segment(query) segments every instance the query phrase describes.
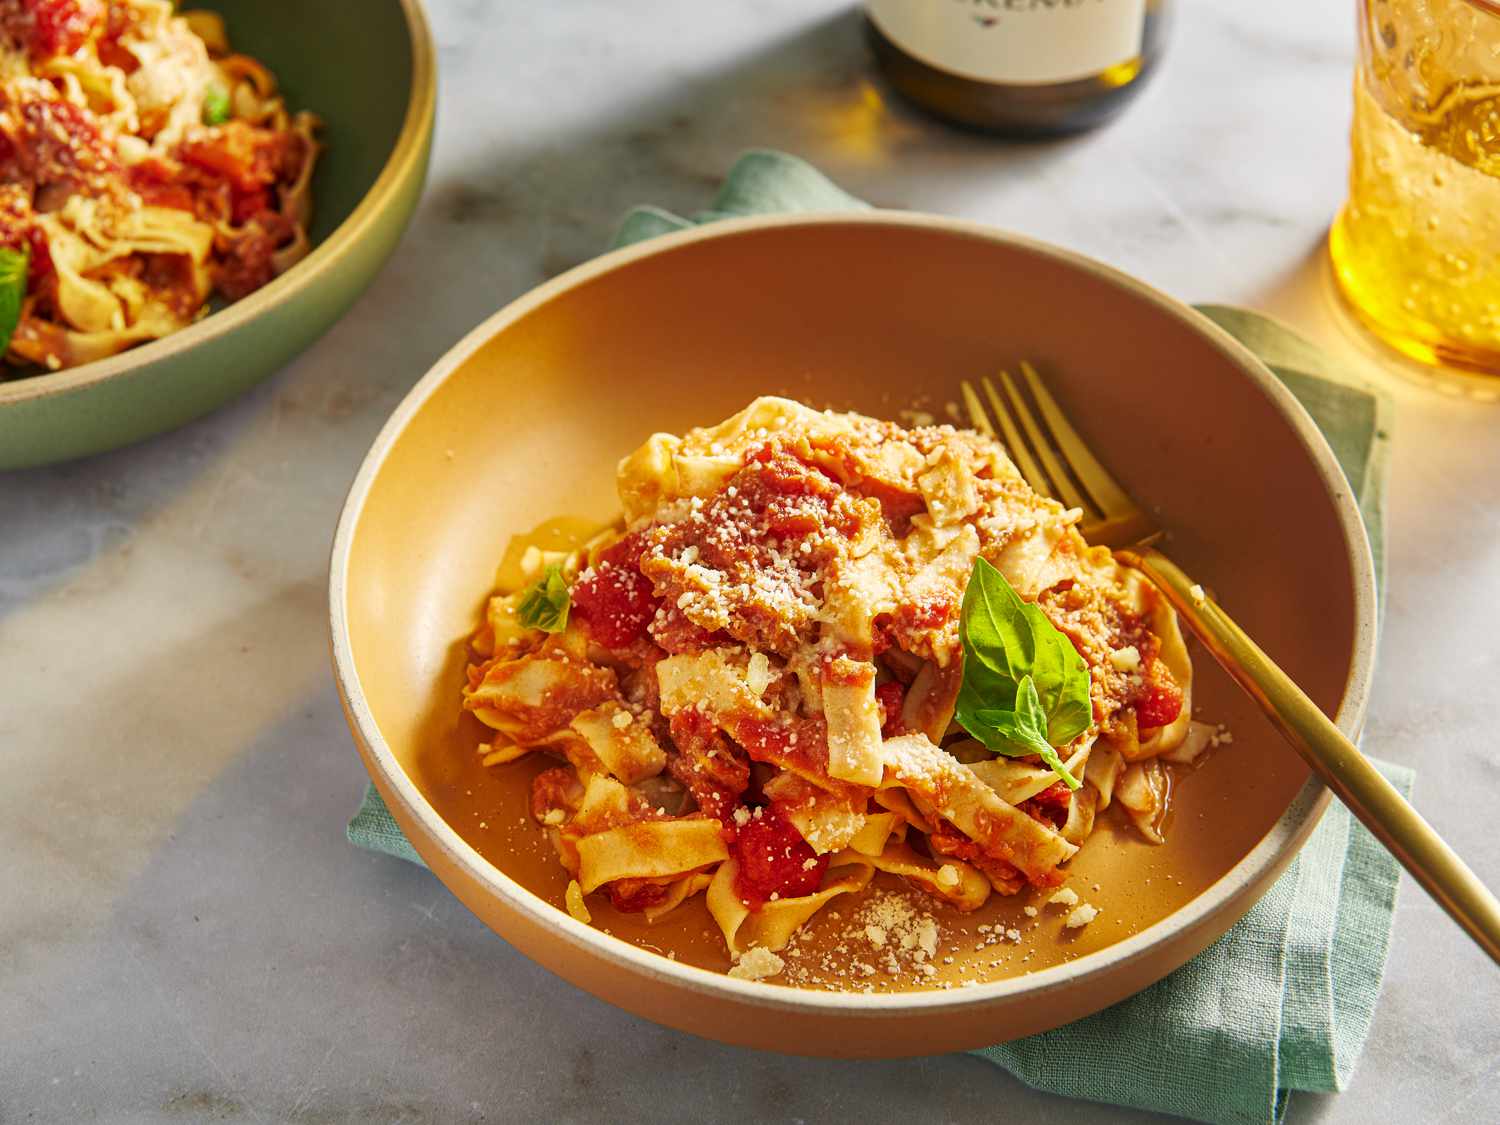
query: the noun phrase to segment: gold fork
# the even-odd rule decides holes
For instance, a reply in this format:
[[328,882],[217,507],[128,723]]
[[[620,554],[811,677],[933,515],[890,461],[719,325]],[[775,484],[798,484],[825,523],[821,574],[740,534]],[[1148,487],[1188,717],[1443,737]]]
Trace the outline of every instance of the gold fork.
[[[1500,964],[1500,903],[1466,864],[1321,710],[1190,577],[1149,544],[1160,536],[1155,523],[1095,458],[1030,365],[1022,362],[1021,372],[1037,408],[1034,412],[1009,372],[999,372],[1004,399],[988,376],[979,381],[984,397],[966,380],[961,393],[973,426],[1004,443],[1031,488],[1084,512],[1079,529],[1089,542],[1116,548],[1116,558],[1144,574],[1163,594],[1222,666],[1249,695],[1322,780],[1460,926]],[[985,410],[986,400],[1000,429],[998,435]]]

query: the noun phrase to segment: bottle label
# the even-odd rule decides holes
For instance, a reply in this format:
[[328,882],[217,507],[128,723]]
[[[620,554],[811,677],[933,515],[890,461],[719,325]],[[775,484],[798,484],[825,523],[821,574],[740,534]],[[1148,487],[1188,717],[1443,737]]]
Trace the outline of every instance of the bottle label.
[[911,55],[933,67],[970,79],[1008,84],[1047,84],[1086,78],[1140,55],[1147,0],[867,0],[867,12],[883,34]]

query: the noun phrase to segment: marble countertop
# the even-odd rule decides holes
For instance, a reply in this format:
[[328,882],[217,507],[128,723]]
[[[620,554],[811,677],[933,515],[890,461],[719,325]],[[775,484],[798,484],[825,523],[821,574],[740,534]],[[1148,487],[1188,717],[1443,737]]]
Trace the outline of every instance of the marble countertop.
[[[1500,799],[1491,710],[1500,670],[1500,413],[1393,377],[1383,356],[1347,329],[1329,293],[1321,239],[1344,190],[1353,4],[1184,2],[1160,77],[1116,125],[1072,141],[1017,147],[956,133],[868,95],[871,67],[849,3],[805,0],[524,3],[429,0],[441,57],[439,127],[430,187],[396,260],[336,328],[284,371],[213,417],[129,450],[0,480],[0,1121],[332,1121],[717,1119],[1134,1121],[1148,1118],[1034,1093],[983,1060],[961,1056],[863,1063],[793,1059],[723,1047],[637,1021],[549,976],[485,930],[428,872],[347,846],[342,831],[364,784],[326,666],[325,568],[332,527],[350,478],[378,427],[420,374],[475,322],[538,282],[596,253],[634,202],[698,209],[741,148],[775,146],[804,155],[871,201],[986,220],[1094,254],[1186,299],[1242,303],[1279,314],[1385,383],[1398,404],[1390,487],[1388,612],[1366,748],[1418,768],[1417,804],[1492,884],[1500,884],[1500,848],[1489,822]],[[1293,1121],[1474,1121],[1500,1107],[1500,976],[1409,882],[1402,891],[1387,982],[1364,1059],[1348,1093],[1293,1100]]]

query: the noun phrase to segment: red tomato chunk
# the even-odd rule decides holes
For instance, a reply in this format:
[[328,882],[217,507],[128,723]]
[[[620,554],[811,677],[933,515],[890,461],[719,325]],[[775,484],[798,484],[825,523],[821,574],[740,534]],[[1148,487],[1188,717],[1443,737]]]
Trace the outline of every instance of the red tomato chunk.
[[652,593],[652,584],[639,570],[641,547],[639,535],[631,535],[624,538],[603,552],[598,562],[583,573],[571,589],[572,608],[586,624],[593,639],[606,648],[619,649],[627,647],[644,635],[660,604]]
[[829,857],[817,855],[775,805],[770,805],[738,829],[734,849],[738,864],[736,888],[741,900],[756,909],[774,897],[780,899],[812,894],[819,890]]
[[31,51],[34,59],[41,60],[72,54],[81,48],[101,22],[105,13],[104,5],[98,0],[25,0],[22,6],[31,16]]
[[1163,677],[1151,680],[1136,704],[1138,729],[1152,729],[1168,725],[1179,717],[1183,703],[1183,696],[1179,687],[1171,679]]

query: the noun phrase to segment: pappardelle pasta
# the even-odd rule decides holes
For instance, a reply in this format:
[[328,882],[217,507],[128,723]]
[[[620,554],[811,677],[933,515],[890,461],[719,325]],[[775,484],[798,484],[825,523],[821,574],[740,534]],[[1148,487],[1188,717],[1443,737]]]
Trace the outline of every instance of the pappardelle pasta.
[[472,646],[463,706],[494,732],[478,751],[497,768],[539,751],[558,760],[533,780],[530,811],[571,876],[565,907],[587,922],[591,895],[655,921],[701,892],[732,958],[746,965],[780,949],[829,901],[859,892],[885,871],[962,913],[1027,888],[1056,888],[1104,809],[1117,805],[1146,839],[1159,843],[1171,785],[1165,762],[1190,762],[1206,745],[1190,723],[1192,670],[1175,615],[1143,578],[1079,536],[1076,513],[1032,491],[995,440],[947,425],[902,426],[767,396],[715,427],[653,436],[618,465],[622,519],[575,551],[513,550]]
[[185,327],[204,314],[213,293],[234,302],[300,261],[309,250],[310,182],[319,147],[315,116],[287,111],[271,73],[255,59],[231,51],[223,22],[211,11],[175,12],[172,0],[0,0],[0,347],[9,363],[60,369],[96,360]]

